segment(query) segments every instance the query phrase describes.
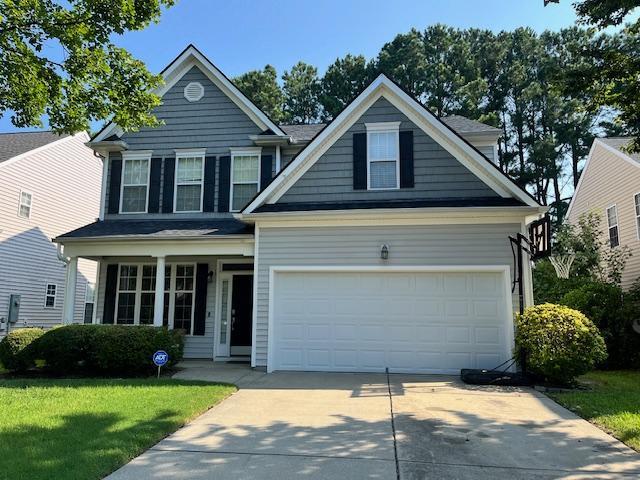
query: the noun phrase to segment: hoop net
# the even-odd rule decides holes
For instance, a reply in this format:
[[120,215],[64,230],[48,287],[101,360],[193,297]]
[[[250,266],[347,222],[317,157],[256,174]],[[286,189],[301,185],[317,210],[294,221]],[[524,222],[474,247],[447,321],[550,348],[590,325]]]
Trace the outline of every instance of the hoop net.
[[554,268],[558,277],[565,279],[569,278],[570,270],[572,264],[575,258],[575,254],[570,254],[566,255],[559,255],[550,257],[550,261]]

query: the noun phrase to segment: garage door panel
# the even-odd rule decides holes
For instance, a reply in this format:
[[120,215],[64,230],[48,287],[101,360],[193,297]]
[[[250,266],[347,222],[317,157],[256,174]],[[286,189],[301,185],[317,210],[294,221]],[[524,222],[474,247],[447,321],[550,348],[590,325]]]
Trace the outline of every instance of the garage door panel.
[[281,272],[274,276],[274,303],[271,341],[273,369],[346,371],[382,371],[386,368],[399,372],[436,373],[453,373],[462,368],[492,368],[510,356],[506,332],[511,327],[511,319],[507,317],[504,279],[502,273],[456,272],[405,273],[343,272]]

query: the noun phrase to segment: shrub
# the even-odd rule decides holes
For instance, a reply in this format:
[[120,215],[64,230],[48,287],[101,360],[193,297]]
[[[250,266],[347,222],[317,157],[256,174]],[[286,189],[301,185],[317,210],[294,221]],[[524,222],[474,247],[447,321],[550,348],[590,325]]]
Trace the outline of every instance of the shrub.
[[37,349],[49,368],[60,374],[77,373],[96,373],[102,375],[133,376],[151,373],[156,368],[150,360],[156,350],[165,350],[170,356],[169,366],[173,365],[183,358],[183,336],[180,332],[149,326],[100,325],[69,325],[47,332],[38,342]]
[[527,308],[523,315],[518,316],[516,322],[516,359],[525,351],[529,371],[551,382],[570,383],[577,377],[593,369],[596,364],[605,360],[607,355],[605,343],[596,326],[583,313],[561,305],[543,304]]
[[34,341],[43,335],[44,331],[39,328],[20,328],[12,331],[0,341],[0,361],[6,369],[14,371],[24,371],[34,366],[36,357],[34,349],[32,346]]

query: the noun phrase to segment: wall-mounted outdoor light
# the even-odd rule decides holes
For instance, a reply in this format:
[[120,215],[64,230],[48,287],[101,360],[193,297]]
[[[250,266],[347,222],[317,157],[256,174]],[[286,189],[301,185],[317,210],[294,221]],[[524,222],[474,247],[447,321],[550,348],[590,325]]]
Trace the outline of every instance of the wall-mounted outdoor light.
[[387,244],[383,244],[381,247],[380,252],[380,258],[383,260],[387,260],[389,257],[389,248]]

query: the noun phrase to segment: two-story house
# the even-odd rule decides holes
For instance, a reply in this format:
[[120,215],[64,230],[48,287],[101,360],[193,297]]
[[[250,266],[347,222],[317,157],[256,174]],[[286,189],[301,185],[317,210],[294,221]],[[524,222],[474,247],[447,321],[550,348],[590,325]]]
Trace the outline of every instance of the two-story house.
[[626,148],[631,141],[631,137],[595,138],[566,215],[566,221],[573,225],[577,224],[581,216],[588,213],[596,213],[602,219],[602,229],[607,241],[612,248],[623,246],[629,247],[631,254],[624,269],[621,284],[623,288],[628,288],[640,279],[640,154],[627,152]]
[[[492,164],[499,130],[461,117],[437,118],[382,74],[328,125],[278,125],[257,108],[229,79],[194,47],[189,45],[163,72],[162,103],[155,112],[164,125],[127,134],[111,123],[91,140],[91,147],[105,158],[101,220],[58,237],[73,267],[79,257],[100,262],[96,322],[107,324],[152,324],[186,331],[186,357],[222,360],[242,358],[268,370],[381,371],[452,373],[466,367],[493,367],[510,358],[513,344],[513,313],[519,298],[513,295],[514,263],[509,237],[526,233],[527,222],[545,210]],[[524,302],[532,303],[530,270],[524,261]]]
[[[7,329],[29,326],[48,327],[62,323],[66,268],[51,238],[95,220],[99,214],[102,162],[86,144],[90,137],[84,132],[74,135],[61,136],[45,131],[6,133],[0,134],[0,335],[6,334]],[[83,258],[78,264],[74,290],[76,296],[69,314],[75,322],[91,322],[94,314],[94,292],[97,263]]]

